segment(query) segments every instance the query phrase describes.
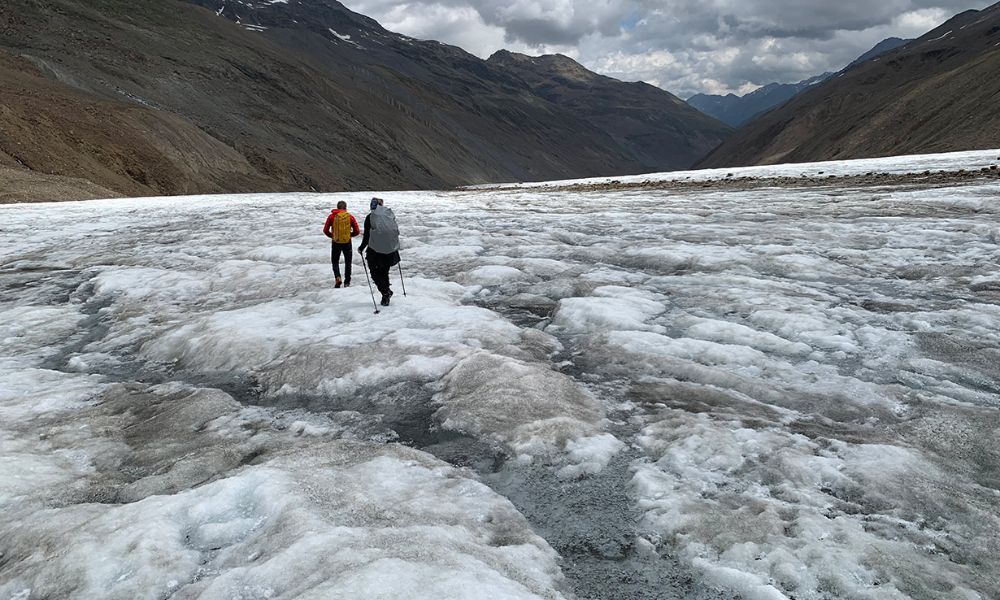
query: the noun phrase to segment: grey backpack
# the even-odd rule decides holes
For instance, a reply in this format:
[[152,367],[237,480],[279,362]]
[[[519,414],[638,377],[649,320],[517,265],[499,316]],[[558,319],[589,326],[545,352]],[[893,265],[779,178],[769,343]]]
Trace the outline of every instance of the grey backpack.
[[375,252],[382,254],[390,254],[399,250],[399,231],[395,216],[392,210],[383,206],[379,206],[371,212],[369,216],[371,232],[369,239],[369,247]]

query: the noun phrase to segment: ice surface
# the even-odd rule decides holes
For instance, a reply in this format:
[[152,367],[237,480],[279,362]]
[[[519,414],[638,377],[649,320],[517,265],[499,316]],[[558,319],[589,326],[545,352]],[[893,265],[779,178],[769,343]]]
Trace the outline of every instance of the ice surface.
[[707,169],[626,176],[604,177],[574,180],[474,186],[469,189],[523,188],[542,187],[566,184],[594,184],[611,182],[632,183],[667,181],[705,181],[736,177],[776,178],[782,177],[862,175],[871,172],[896,174],[945,171],[962,169],[971,171],[999,164],[1000,156],[997,150],[980,150],[976,151],[901,156],[829,162],[798,163],[748,167]]
[[318,597],[333,598],[392,597],[407,589],[416,598],[476,598],[483,588],[505,599],[548,597],[559,572],[552,566],[552,551],[527,528],[523,518],[504,499],[451,468],[402,448],[329,444],[312,446],[194,489],[166,496],[153,496],[125,505],[83,504],[59,510],[41,510],[20,521],[7,536],[6,553],[20,560],[0,585],[0,591],[32,590],[32,596],[77,598],[244,597]]
[[455,367],[444,380],[445,390],[435,398],[441,406],[437,413],[443,427],[481,436],[492,436],[496,441],[505,442],[518,452],[529,456],[565,446],[594,432],[603,414],[597,402],[571,378],[555,371],[512,359],[483,353],[471,356]]
[[[401,219],[407,295],[397,281],[392,305],[376,316],[360,264],[351,288],[334,290],[321,222],[337,199],[363,207],[368,195],[264,195],[128,200],[0,208],[0,540],[0,598],[322,597],[527,598],[733,598],[993,599],[1000,588],[1000,211],[1000,185],[972,182],[945,188],[797,188],[793,190],[549,193],[527,189],[384,194]],[[972,168],[1000,152],[823,164],[826,173]],[[606,563],[629,581],[656,581],[667,570],[676,589],[621,585],[612,577],[567,582],[550,537],[578,573]],[[540,511],[540,498],[560,505]]]

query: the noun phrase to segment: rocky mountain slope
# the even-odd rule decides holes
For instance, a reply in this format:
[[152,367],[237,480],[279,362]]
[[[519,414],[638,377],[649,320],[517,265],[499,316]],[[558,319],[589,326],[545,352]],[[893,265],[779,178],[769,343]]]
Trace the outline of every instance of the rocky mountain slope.
[[[834,76],[834,72],[827,72],[799,82],[790,84],[771,83],[740,97],[734,94],[722,95],[697,94],[687,99],[689,104],[704,113],[734,127],[740,127],[766,112],[781,105],[806,90]],[[879,56],[903,45],[911,41],[894,37],[884,40],[849,64],[844,70]]]
[[880,42],[870,50],[859,57],[849,64],[846,68],[850,68],[862,63],[880,56],[907,44],[913,40],[894,37],[890,37]]
[[881,57],[857,65],[808,90],[781,107],[750,123],[698,164],[703,168],[873,157],[906,154],[995,148],[1000,138],[1000,64],[1000,3],[980,11],[965,11],[929,33]]
[[[138,102],[128,102],[90,93],[59,81],[42,61],[31,61],[0,50],[0,112],[0,167],[5,167],[4,186],[7,199],[32,198],[31,186],[37,184],[56,193],[56,197],[100,197],[157,193],[182,193],[203,190],[217,192],[233,187],[276,189],[241,154],[178,115],[165,111],[155,110]],[[53,189],[54,180],[63,183]]]
[[702,157],[717,146],[720,140],[732,133],[729,127],[693,108],[675,95],[643,82],[627,83],[591,72],[572,59],[562,55],[532,57],[507,51],[499,51],[489,58],[488,62],[508,70],[526,81],[535,93],[557,105],[567,108],[610,137],[633,156],[638,158],[647,172],[657,170],[659,165],[681,165],[693,156]]
[[[628,173],[689,166],[729,132],[717,122],[699,120],[686,131],[665,132],[658,145],[691,148],[657,163],[633,144],[619,141],[571,109],[540,96],[515,72],[447,45],[397,35],[332,0],[293,0],[288,3],[181,0],[9,0],[0,5],[0,67],[13,85],[1,89],[0,168],[81,180],[103,189],[130,195],[216,192],[430,188],[491,181],[527,180]],[[658,113],[686,114],[685,107],[668,100],[649,109]]]

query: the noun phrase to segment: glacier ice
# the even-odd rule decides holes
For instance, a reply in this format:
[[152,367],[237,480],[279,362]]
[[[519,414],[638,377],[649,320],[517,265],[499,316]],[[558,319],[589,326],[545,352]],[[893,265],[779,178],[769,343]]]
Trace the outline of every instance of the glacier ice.
[[[321,597],[528,598],[599,597],[756,598],[991,599],[1000,587],[1000,500],[1000,185],[971,179],[950,187],[839,187],[834,183],[794,189],[554,192],[522,187],[386,195],[402,221],[407,292],[377,316],[359,268],[352,288],[335,290],[320,225],[332,202],[364,206],[366,195],[264,195],[145,199],[0,208],[0,536],[0,598]],[[966,154],[823,164],[830,173],[964,168],[989,157]],[[670,581],[668,592],[607,579],[598,563],[636,570],[631,581]],[[756,176],[778,176],[814,166],[758,168]]]

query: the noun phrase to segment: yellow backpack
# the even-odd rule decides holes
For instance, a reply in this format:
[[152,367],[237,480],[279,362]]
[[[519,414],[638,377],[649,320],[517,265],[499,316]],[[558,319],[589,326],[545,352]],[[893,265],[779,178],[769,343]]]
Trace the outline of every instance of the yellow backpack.
[[342,244],[351,242],[351,235],[352,231],[350,214],[346,212],[340,212],[334,215],[332,230],[332,238],[334,243]]

